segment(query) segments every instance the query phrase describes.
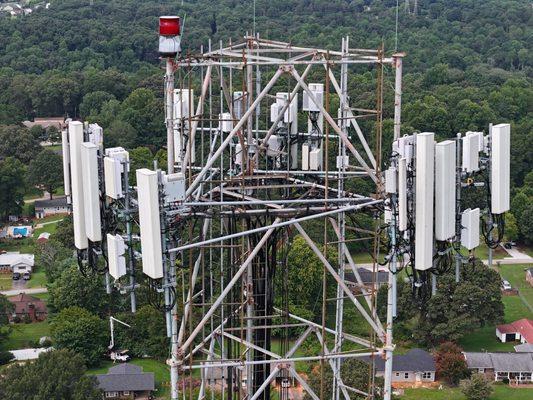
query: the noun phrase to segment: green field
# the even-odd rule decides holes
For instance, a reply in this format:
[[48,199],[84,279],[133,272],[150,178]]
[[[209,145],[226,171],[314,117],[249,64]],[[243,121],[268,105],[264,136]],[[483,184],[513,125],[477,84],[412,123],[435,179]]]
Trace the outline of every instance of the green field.
[[[487,260],[488,259],[488,255],[489,249],[485,243],[481,240],[480,241],[480,246],[477,247],[474,251],[475,256],[483,260]],[[495,260],[502,259],[505,257],[509,257],[509,255],[505,250],[500,247],[495,248],[497,249],[493,249],[493,253],[492,251],[494,261]],[[467,255],[467,250],[463,248],[463,253]]]
[[[153,372],[155,377],[156,385],[156,397],[168,397],[170,393],[170,381],[169,368],[163,361],[159,361],[154,359],[145,358],[143,359],[134,359],[128,362],[142,367],[144,372]],[[91,375],[107,373],[108,369],[114,365],[111,361],[107,360],[103,362],[99,368],[90,369],[87,373]]]
[[[447,388],[442,390],[434,389],[406,389],[404,395],[399,397],[400,400],[466,400],[466,397],[456,388]],[[494,385],[494,393],[488,400],[529,400],[533,398],[533,389],[529,388],[522,388],[518,389],[498,384],[499,385]]]
[[29,288],[36,288],[45,287],[47,282],[45,271],[41,268],[37,267],[34,273],[32,273],[31,278],[27,283],[26,286]]
[[27,324],[21,323],[12,325],[13,329],[6,341],[2,343],[2,348],[5,350],[10,350],[31,347],[35,346],[39,339],[44,336],[50,336],[50,327],[48,321]]

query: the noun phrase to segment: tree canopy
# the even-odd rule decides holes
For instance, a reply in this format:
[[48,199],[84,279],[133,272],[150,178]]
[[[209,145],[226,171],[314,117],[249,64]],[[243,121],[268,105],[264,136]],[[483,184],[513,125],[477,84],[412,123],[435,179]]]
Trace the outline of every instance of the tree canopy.
[[87,365],[92,366],[98,364],[106,352],[108,337],[106,322],[101,319],[97,316],[84,309],[77,306],[73,306],[64,309],[57,314],[53,319],[51,325],[52,337],[55,347],[59,349],[68,349],[81,355]]
[[102,400],[103,393],[97,387],[95,376],[85,376],[86,368],[83,358],[79,355],[69,350],[55,350],[48,352],[42,353],[35,362],[20,364],[13,364],[3,369],[0,379],[0,397],[5,400],[36,399],[79,400]]

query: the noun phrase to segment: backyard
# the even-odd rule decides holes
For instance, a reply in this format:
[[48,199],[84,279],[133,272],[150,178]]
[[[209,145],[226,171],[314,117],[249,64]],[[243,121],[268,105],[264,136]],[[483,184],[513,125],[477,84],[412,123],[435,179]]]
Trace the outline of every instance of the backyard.
[[[164,362],[148,358],[143,359],[134,359],[128,362],[130,363],[142,367],[144,372],[153,372],[154,374],[156,386],[156,398],[167,398],[169,395],[170,382],[169,367]],[[90,375],[103,374],[107,373],[108,369],[114,365],[112,361],[107,360],[102,362],[100,367],[91,369],[86,372]]]
[[21,323],[12,325],[13,330],[8,337],[7,340],[2,343],[2,350],[10,350],[33,347],[37,346],[38,342],[41,337],[50,335],[50,327],[48,321],[42,321],[44,322],[28,323],[29,324]]
[[[502,300],[504,304],[504,322],[509,323],[522,318],[533,318],[533,288],[525,280],[525,269],[529,266],[525,265],[501,265],[500,267],[496,267],[502,278],[507,280],[511,283],[512,287],[519,289],[519,296],[503,296]],[[514,346],[517,343],[502,343],[495,337],[495,324],[481,328],[466,336],[460,341],[460,345],[467,351],[514,351]]]

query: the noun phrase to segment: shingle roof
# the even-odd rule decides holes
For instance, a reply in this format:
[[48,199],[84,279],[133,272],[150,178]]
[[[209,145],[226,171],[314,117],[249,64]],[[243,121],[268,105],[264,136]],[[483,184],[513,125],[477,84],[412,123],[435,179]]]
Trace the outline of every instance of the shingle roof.
[[[436,371],[436,365],[433,356],[425,350],[416,348],[409,350],[405,355],[393,355],[392,368],[394,372],[427,372]],[[375,367],[377,371],[384,371],[385,367],[385,361],[381,358],[375,358]],[[370,358],[366,357],[361,359],[366,362],[370,362]]]
[[533,353],[509,353],[499,352],[487,353],[465,352],[464,355],[469,368],[490,368],[495,370],[495,372],[501,371],[502,372],[533,372]]
[[525,343],[521,344],[516,346],[514,346],[515,352],[529,353],[533,353],[533,344]]
[[9,300],[13,304],[15,308],[14,312],[17,314],[24,314],[28,313],[29,305],[32,304],[35,308],[36,313],[47,313],[47,309],[46,306],[42,300],[24,293],[21,293],[12,297],[8,297],[8,302]]
[[40,200],[36,200],[34,204],[36,209],[38,209],[46,207],[66,207],[67,205],[67,198],[64,196],[60,197],[58,197],[51,199]]
[[507,334],[508,333],[518,333],[525,339],[527,343],[533,343],[533,320],[525,318],[518,320],[508,324],[499,325],[496,327],[499,332]]
[[483,352],[464,352],[465,359],[469,368],[493,368],[493,364],[489,353]]
[[108,374],[104,374],[96,375],[99,387],[106,392],[113,391],[153,391],[155,387],[154,373],[148,372],[146,373],[142,372],[142,368],[131,364],[123,363],[109,369]]

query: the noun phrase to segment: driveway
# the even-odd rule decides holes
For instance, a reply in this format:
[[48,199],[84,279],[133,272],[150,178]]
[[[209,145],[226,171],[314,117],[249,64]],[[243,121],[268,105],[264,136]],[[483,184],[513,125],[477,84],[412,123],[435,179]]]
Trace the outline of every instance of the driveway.
[[20,294],[20,293],[31,294],[47,293],[49,289],[45,288],[24,288],[22,289],[15,289],[3,291],[0,291],[0,294],[7,296],[14,296]]

